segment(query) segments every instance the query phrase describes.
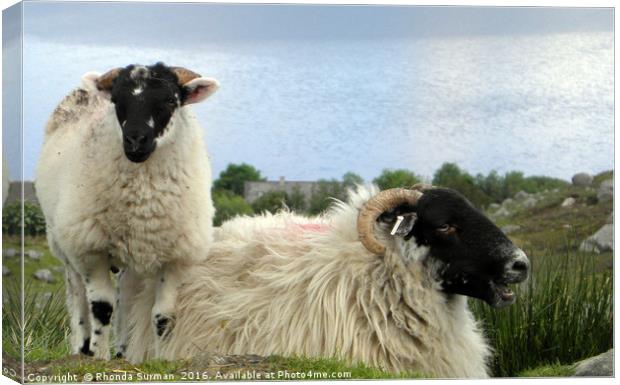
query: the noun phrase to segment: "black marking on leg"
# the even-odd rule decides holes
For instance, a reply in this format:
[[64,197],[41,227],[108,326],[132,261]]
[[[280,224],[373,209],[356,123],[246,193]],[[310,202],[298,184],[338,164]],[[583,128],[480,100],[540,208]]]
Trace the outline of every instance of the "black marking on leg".
[[93,301],[91,305],[91,309],[94,317],[98,319],[104,326],[109,324],[112,314],[113,308],[111,304],[107,302],[103,301]]
[[113,265],[111,265],[110,268],[111,272],[115,274],[119,272],[120,270],[117,266]]
[[157,334],[158,336],[162,336],[165,331],[169,321],[169,319],[165,317],[163,317],[159,314],[155,315],[156,321],[156,328]]
[[102,333],[101,329],[96,329],[94,332],[95,335],[101,335]]
[[84,341],[83,345],[80,350],[81,353],[88,356],[92,356],[95,354],[91,351],[90,350],[90,338],[85,338]]
[[171,334],[174,324],[175,317],[171,317],[163,316],[160,314],[155,314],[155,320],[156,334],[163,339],[165,339]]
[[82,319],[79,320],[79,325],[83,325],[84,324],[84,320]]
[[123,344],[118,347],[118,352],[116,354],[116,358],[124,358],[124,353],[126,350],[127,346],[124,344]]

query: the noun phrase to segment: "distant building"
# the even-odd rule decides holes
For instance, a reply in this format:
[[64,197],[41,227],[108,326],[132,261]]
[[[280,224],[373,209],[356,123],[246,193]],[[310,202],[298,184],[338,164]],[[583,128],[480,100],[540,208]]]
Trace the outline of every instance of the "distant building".
[[[8,196],[5,203],[8,204],[21,201],[21,195],[22,181],[11,181],[9,187]],[[24,193],[24,200],[39,205],[35,190],[34,182],[30,181],[23,181]]]
[[303,195],[307,202],[311,197],[314,187],[318,184],[317,182],[301,181],[285,181],[284,177],[280,177],[280,181],[246,181],[244,184],[244,197],[250,204],[267,192],[285,192],[290,195],[297,191]]

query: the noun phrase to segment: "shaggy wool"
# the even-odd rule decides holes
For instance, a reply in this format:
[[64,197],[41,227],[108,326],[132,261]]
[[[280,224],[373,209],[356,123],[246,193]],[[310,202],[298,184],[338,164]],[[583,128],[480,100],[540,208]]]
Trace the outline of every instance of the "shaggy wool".
[[418,371],[434,377],[487,377],[490,348],[467,306],[467,298],[458,295],[447,297],[440,291],[435,275],[436,263],[424,248],[416,247],[414,240],[388,239],[388,230],[377,226],[377,231],[389,248],[385,256],[372,255],[359,243],[356,224],[359,209],[378,190],[362,188],[351,195],[350,203],[337,203],[325,217],[310,219],[286,212],[254,218],[240,217],[227,222],[218,231],[207,262],[199,264],[187,272],[186,283],[179,290],[176,326],[170,338],[160,344],[147,330],[154,293],[144,289],[136,300],[131,316],[132,331],[128,357],[133,363],[152,358],[167,359],[188,358],[204,352],[216,352],[220,354],[251,354],[341,358],[351,363],[360,362],[394,372]]

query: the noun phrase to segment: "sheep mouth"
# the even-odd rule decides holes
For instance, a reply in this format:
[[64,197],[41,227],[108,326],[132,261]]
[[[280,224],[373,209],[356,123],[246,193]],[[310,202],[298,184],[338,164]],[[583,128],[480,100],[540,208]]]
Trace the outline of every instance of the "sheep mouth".
[[134,163],[140,163],[145,161],[150,157],[151,153],[150,151],[145,151],[147,152],[125,152],[125,157],[126,155],[127,159]]
[[514,303],[516,299],[516,294],[510,289],[509,285],[513,283],[518,283],[509,280],[499,279],[493,279],[469,276],[464,279],[459,277],[461,279],[445,279],[442,283],[443,291],[449,294],[458,294],[478,299],[483,301],[494,308],[500,308],[508,306]]
[[508,286],[508,282],[499,282],[491,281],[490,284],[491,291],[493,295],[485,301],[490,305],[495,308],[500,308],[508,306],[514,303],[516,299],[516,295]]

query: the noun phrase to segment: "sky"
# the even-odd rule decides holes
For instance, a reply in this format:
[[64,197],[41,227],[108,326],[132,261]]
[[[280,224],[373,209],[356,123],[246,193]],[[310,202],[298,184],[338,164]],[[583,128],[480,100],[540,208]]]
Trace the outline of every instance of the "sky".
[[[206,44],[230,44],[261,45],[275,41],[306,42],[316,40],[358,41],[363,40],[437,38],[540,36],[561,33],[613,32],[613,11],[608,8],[557,8],[476,7],[366,6],[262,5],[204,4],[31,2],[24,3],[24,34],[26,41],[90,48],[103,47],[127,52],[145,50],[183,50],[195,56],[207,54],[196,49]],[[34,96],[42,100],[48,93],[70,91],[81,74],[68,73],[68,67],[54,66],[54,52],[42,63],[51,73],[37,73],[36,84],[42,76],[42,92]],[[19,26],[6,24],[3,44],[5,57],[15,50],[19,36],[15,31]],[[8,155],[14,157],[19,148],[18,137],[12,134],[8,139],[5,128],[4,149]],[[15,117],[4,114],[3,127],[14,127],[19,124]],[[16,94],[19,84],[10,82],[4,86],[5,95]],[[19,175],[18,163],[9,162],[11,175]],[[39,147],[40,138],[34,138],[35,144],[25,142],[26,150]],[[31,180],[34,174],[31,167],[27,167],[25,178]],[[71,52],[57,52],[66,60]],[[101,57],[101,67],[111,66]],[[58,101],[59,96],[54,94],[49,97]],[[29,85],[36,79],[26,79]],[[15,103],[4,97],[5,103]]]
[[539,34],[554,32],[612,30],[613,14],[609,9],[487,7],[360,6],[272,5],[117,3],[73,3],[33,2],[25,5],[25,33],[61,42],[88,42],[92,44],[134,45],[190,44],[206,37],[211,40],[303,39],[307,38],[324,39],[335,38],[342,39],[480,35]]

